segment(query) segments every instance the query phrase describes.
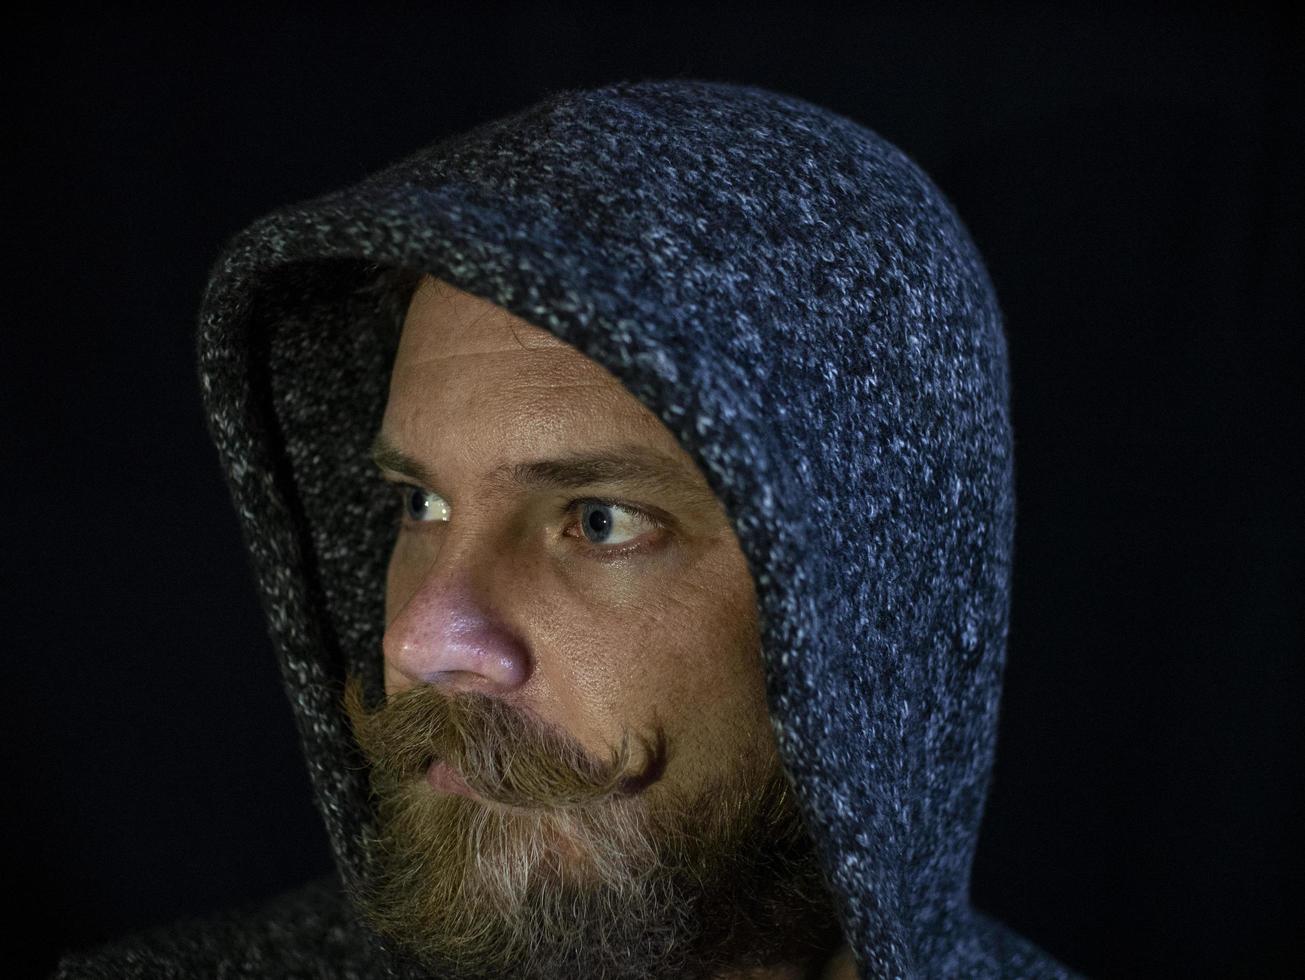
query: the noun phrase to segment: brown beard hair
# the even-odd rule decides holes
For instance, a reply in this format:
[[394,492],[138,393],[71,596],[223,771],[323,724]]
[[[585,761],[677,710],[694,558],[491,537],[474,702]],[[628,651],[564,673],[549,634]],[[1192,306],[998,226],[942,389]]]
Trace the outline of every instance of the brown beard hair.
[[[364,842],[369,865],[355,902],[368,922],[434,975],[479,980],[508,976],[529,980],[650,980],[669,977],[700,980],[784,964],[818,962],[842,942],[834,904],[786,774],[778,763],[714,775],[693,792],[660,779],[671,753],[662,725],[636,737],[646,761],[638,770],[631,768],[628,732],[607,760],[593,760],[570,734],[496,698],[415,685],[368,711],[358,677],[346,680],[343,704],[367,761],[377,810]],[[423,776],[433,760],[444,760],[482,799],[434,792]],[[759,752],[743,754],[746,760],[771,759]]]

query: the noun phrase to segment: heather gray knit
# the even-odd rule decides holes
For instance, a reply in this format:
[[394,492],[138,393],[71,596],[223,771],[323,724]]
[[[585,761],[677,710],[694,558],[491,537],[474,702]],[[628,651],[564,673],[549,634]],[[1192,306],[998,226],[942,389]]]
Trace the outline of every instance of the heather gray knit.
[[155,930],[62,961],[57,976],[417,976],[411,964],[359,924],[345,895],[363,872],[360,833],[368,818],[367,780],[337,696],[347,667],[379,692],[385,568],[393,532],[392,491],[373,476],[368,451],[385,403],[394,336],[408,298],[393,268],[424,270],[554,333],[608,369],[678,437],[723,503],[757,583],[767,692],[775,734],[863,977],[1072,977],[1066,967],[968,902],[970,869],[992,765],[1007,630],[1015,505],[1007,355],[1000,310],[981,257],[947,199],[911,159],[868,128],[808,102],[755,87],[680,78],[557,92],[520,112],[435,143],[348,188],[270,213],[230,239],[213,267],[200,310],[198,345],[203,398],[249,549],[339,874],[272,902]]

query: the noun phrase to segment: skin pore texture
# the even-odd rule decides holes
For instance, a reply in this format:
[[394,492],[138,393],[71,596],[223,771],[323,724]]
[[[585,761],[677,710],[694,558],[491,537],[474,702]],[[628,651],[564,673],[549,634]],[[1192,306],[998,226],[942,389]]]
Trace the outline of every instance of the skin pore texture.
[[[855,967],[778,754],[765,700],[753,581],[727,516],[694,463],[667,428],[604,368],[555,336],[429,275],[420,282],[405,319],[375,453],[381,476],[394,484],[398,531],[386,580],[384,655],[385,702],[367,706],[357,677],[348,678],[344,704],[368,762],[378,815],[368,845],[371,888],[359,898],[369,922],[438,976],[465,978],[700,978],[704,980],[854,980]],[[601,455],[614,457],[600,466],[520,465]],[[634,476],[616,465],[629,456],[661,463]]]

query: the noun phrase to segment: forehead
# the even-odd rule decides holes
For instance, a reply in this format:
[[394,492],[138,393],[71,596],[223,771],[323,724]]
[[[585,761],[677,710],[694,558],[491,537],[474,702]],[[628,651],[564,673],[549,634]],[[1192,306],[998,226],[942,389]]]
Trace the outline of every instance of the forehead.
[[697,469],[669,430],[605,368],[548,331],[527,322],[484,299],[428,277],[422,281],[408,309],[392,373],[384,428],[394,437],[430,444],[434,440],[449,446],[479,439],[486,452],[520,457],[554,449],[575,449],[578,439],[594,446],[632,439],[662,449]]
[[425,276],[415,291],[405,317],[398,355],[399,360],[423,360],[497,351],[510,348],[572,353],[578,360],[588,360],[576,350],[546,330],[517,317],[486,299],[464,291],[446,282]]

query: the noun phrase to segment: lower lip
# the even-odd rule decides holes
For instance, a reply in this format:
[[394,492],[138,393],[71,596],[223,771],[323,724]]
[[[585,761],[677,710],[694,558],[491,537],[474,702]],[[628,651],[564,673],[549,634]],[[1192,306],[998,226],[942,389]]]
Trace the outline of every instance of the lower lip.
[[433,762],[427,770],[426,777],[428,784],[437,791],[465,796],[474,799],[480,799],[467,785],[459,775],[442,762]]

